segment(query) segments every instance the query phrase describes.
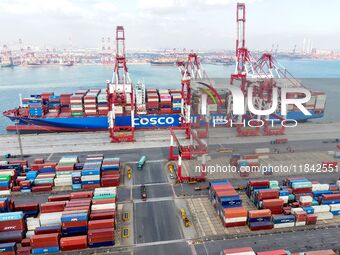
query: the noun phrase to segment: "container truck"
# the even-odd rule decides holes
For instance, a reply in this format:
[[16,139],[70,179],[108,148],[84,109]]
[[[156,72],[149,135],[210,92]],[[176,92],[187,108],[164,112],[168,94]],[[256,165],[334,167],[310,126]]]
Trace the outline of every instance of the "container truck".
[[138,170],[142,170],[143,167],[146,161],[146,157],[147,156],[143,155],[138,162],[137,165]]

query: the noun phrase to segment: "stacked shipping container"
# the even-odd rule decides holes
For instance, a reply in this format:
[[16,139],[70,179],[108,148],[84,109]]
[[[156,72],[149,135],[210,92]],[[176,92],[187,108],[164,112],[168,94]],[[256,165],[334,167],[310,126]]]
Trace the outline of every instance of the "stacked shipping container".
[[42,159],[37,159],[29,166],[27,160],[11,161],[0,161],[0,195],[9,195],[11,191],[18,192],[32,192],[51,191],[54,186],[63,190],[70,190],[91,189],[99,187],[118,186],[120,183],[120,158],[104,158],[102,154],[88,155],[84,163],[80,163],[78,156],[63,156],[58,163],[54,162],[46,162]]
[[[21,247],[18,247],[18,254],[38,254],[62,251],[83,249],[89,247],[111,246],[115,244],[115,232],[116,202],[117,196],[115,187],[109,187],[107,188],[98,188],[93,191],[81,192],[76,192],[66,195],[49,196],[48,202],[40,204],[40,214],[38,215],[39,208],[38,204],[16,204],[12,201],[8,199],[1,199],[0,204],[0,243],[7,243],[0,246],[0,252],[7,251],[14,251],[9,254],[16,254],[16,243],[21,243]],[[26,210],[12,212],[14,210]]]

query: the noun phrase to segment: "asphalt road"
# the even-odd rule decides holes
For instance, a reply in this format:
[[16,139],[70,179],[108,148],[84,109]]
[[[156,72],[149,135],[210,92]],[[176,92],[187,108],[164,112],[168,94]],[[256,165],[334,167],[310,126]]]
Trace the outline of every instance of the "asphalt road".
[[137,169],[136,165],[131,165],[133,173],[133,181],[134,185],[148,184],[153,183],[166,183],[167,181],[164,170],[165,162],[146,162],[142,169],[143,170],[137,170]]
[[[174,196],[172,188],[170,184],[156,184],[154,185],[146,185],[147,195],[147,197],[148,199],[153,198],[172,197]],[[141,199],[140,186],[138,186],[133,188],[133,199]]]
[[248,238],[211,241],[206,242],[203,244],[195,245],[197,255],[219,255],[222,250],[226,248],[251,247],[256,251],[263,251],[277,249],[286,249],[292,252],[300,252],[316,250],[327,249],[340,250],[340,233],[339,228],[333,228],[331,229],[324,229],[301,232],[277,234],[258,236],[253,236]]
[[134,250],[134,254],[137,255],[192,255],[192,253],[187,243],[185,242],[175,242],[177,243],[165,244],[157,245],[140,247],[136,247]]
[[143,202],[134,204],[134,232],[135,244],[155,242],[173,240],[182,239],[182,235],[181,230],[179,224],[179,213],[175,210],[174,201],[158,201],[156,202]]

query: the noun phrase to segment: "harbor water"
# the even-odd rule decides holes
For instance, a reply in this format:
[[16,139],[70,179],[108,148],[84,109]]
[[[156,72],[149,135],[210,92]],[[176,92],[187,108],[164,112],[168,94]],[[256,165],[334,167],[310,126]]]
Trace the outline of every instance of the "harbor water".
[[[105,81],[112,78],[113,67],[108,65],[78,65],[70,67],[59,66],[0,68],[0,112],[13,108],[19,105],[19,93],[24,97],[34,94],[52,91],[56,94],[65,93],[71,93],[78,89],[91,88],[105,88]],[[302,60],[293,60],[283,59],[279,62],[288,69],[290,73],[303,82],[305,86],[314,90],[326,91],[327,97],[325,118],[316,121],[331,121],[340,120],[340,61]],[[129,72],[133,83],[144,80],[147,88],[180,88],[180,75],[178,69],[174,66],[153,66],[149,64],[129,64]],[[214,65],[204,65],[207,74],[212,78],[228,78],[234,69],[234,66]],[[0,134],[6,133],[5,127],[11,123],[10,121],[1,114],[0,119]]]

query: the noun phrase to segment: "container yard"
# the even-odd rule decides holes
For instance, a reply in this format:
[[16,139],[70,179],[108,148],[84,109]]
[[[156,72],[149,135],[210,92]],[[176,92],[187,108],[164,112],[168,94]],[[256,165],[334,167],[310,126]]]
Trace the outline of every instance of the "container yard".
[[[103,62],[113,64],[112,79],[81,87],[56,91],[48,87],[20,96],[20,105],[5,110],[3,114],[14,123],[6,128],[9,133],[0,136],[0,255],[61,254],[92,254],[151,255],[155,254],[214,255],[340,255],[340,124],[338,120],[328,122],[322,121],[327,109],[329,93],[322,91],[322,85],[308,87],[281,65],[274,49],[260,55],[258,49],[253,56],[246,39],[246,4],[236,3],[236,50],[234,55],[235,69],[233,73],[225,73],[223,80],[211,79],[203,65],[201,53],[184,50],[176,60],[152,60],[155,69],[168,64],[177,71],[176,87],[163,87],[137,76],[139,72],[130,72],[131,56],[126,49],[126,42],[133,38],[121,24],[114,28],[115,47],[104,48]],[[29,63],[23,49],[22,60],[26,66],[38,66],[43,63],[31,53]],[[62,65],[74,66],[70,58],[65,59]],[[93,7],[93,11],[112,7],[106,5]],[[169,71],[159,69],[156,77]],[[219,60],[225,62],[225,55]]]

